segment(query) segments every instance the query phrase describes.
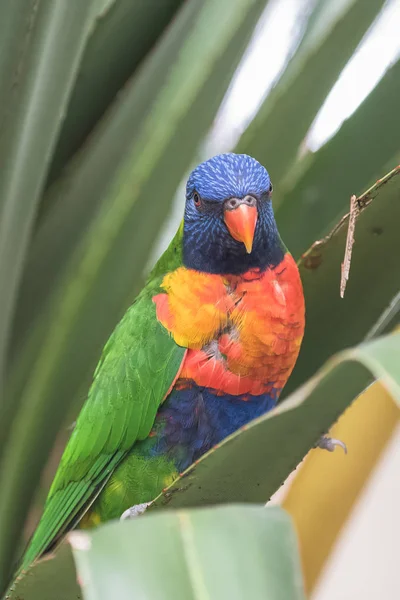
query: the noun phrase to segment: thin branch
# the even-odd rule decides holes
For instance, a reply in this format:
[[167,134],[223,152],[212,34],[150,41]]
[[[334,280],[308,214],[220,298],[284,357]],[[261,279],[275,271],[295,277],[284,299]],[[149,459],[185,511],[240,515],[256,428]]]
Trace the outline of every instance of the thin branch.
[[355,231],[356,221],[360,211],[360,210],[356,195],[352,195],[350,201],[350,208],[349,221],[347,233],[344,261],[341,265],[341,271],[340,294],[341,298],[343,298],[349,276],[352,253],[352,249],[355,239]]

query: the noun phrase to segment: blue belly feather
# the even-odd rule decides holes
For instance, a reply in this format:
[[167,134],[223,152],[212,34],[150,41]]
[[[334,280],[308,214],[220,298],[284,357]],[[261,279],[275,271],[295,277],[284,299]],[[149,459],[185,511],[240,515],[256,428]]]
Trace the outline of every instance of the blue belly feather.
[[229,435],[253,419],[258,417],[275,407],[280,390],[275,390],[270,394],[251,396],[218,395],[213,391],[193,383],[192,387],[183,389],[173,390],[165,403],[161,406],[155,421],[151,436],[136,446],[136,450],[148,456],[155,456],[164,455],[172,460],[178,472],[182,472],[202,455]]

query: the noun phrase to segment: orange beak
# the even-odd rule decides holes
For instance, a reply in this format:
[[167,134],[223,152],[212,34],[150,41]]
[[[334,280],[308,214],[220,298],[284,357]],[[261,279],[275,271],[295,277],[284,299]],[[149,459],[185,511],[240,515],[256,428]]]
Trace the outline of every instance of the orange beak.
[[257,208],[243,203],[232,210],[225,210],[224,219],[226,225],[232,237],[236,240],[243,243],[245,246],[247,253],[250,254],[252,250],[255,229],[258,215]]

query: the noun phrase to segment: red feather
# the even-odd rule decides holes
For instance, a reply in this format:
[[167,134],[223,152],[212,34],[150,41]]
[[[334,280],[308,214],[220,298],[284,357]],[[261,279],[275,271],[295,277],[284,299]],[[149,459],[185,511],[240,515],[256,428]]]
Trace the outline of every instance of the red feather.
[[295,364],[304,332],[305,318],[304,297],[297,266],[289,253],[277,267],[262,272],[254,270],[239,276],[223,276],[201,273],[181,267],[164,278],[163,287],[167,292],[154,297],[157,309],[157,318],[170,332],[177,343],[188,348],[177,385],[183,388],[192,381],[200,385],[214,390],[218,393],[238,395],[247,394],[257,395],[283,388]]

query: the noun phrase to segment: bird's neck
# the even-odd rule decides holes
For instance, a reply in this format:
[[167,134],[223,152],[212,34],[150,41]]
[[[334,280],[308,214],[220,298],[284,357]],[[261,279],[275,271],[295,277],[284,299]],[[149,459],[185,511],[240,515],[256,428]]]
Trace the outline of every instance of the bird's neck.
[[286,248],[282,242],[276,229],[256,232],[251,254],[247,253],[243,244],[234,240],[224,240],[225,243],[221,243],[221,239],[217,234],[209,237],[192,235],[184,235],[183,244],[183,263],[186,267],[197,271],[215,274],[224,274],[239,275],[255,269],[262,271],[277,266],[282,260],[286,252]]

